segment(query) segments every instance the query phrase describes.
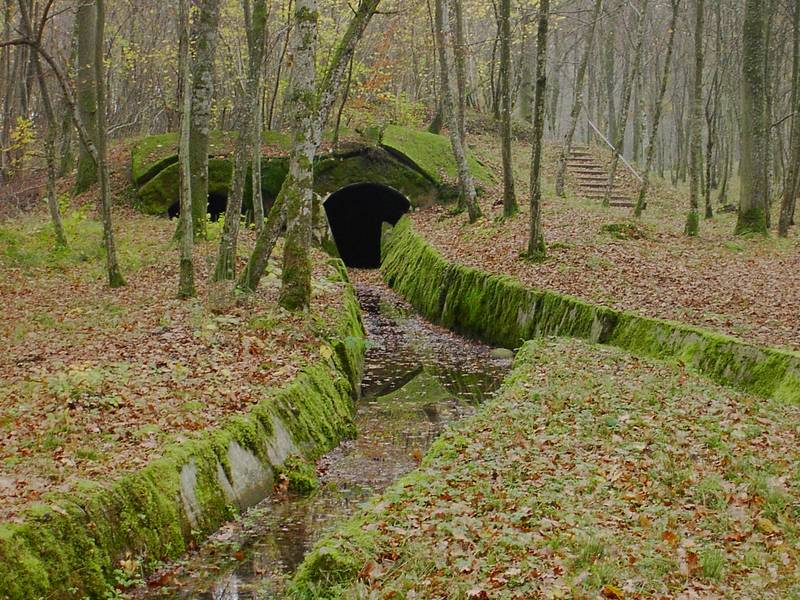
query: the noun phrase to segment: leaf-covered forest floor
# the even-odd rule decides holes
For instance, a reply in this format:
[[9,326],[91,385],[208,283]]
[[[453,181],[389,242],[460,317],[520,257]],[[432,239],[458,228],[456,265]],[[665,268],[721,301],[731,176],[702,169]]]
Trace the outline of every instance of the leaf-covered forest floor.
[[[548,143],[545,152],[543,218],[549,259],[537,265],[520,257],[526,248],[528,228],[527,181],[530,165],[530,147],[519,142],[514,149],[514,162],[521,212],[513,219],[502,221],[501,188],[487,190],[481,201],[485,216],[477,225],[468,226],[465,215],[451,216],[451,207],[441,207],[414,213],[415,227],[449,259],[494,273],[507,273],[534,287],[550,289],[616,308],[635,311],[650,316],[682,321],[720,331],[760,344],[800,350],[800,239],[795,227],[789,239],[733,236],[736,213],[717,213],[711,221],[701,220],[699,238],[689,239],[683,234],[689,195],[683,185],[676,189],[670,183],[656,177],[645,216],[639,221],[632,219],[632,209],[603,208],[601,202],[577,197],[569,191],[578,188],[568,180],[568,198],[559,200],[553,191],[558,148]],[[499,147],[494,137],[474,136],[471,150],[497,173],[502,173]],[[636,189],[622,164],[619,172],[631,189]],[[734,188],[727,200],[735,205],[739,200]],[[712,196],[717,211],[717,191]]]
[[[142,466],[168,442],[177,442],[218,424],[230,415],[244,412],[263,397],[263,389],[289,381],[320,349],[322,337],[341,309],[342,285],[328,279],[334,272],[322,254],[316,254],[313,308],[309,315],[291,315],[278,307],[280,248],[257,295],[236,297],[228,287],[209,285],[221,224],[211,224],[211,240],[196,246],[198,298],[186,302],[176,299],[179,257],[173,238],[176,221],[145,216],[121,205],[114,211],[119,258],[128,286],[115,290],[107,288],[101,226],[95,217],[93,191],[74,201],[64,215],[70,247],[56,251],[48,216],[38,210],[0,222],[0,335],[5,342],[0,362],[0,520],[17,520],[23,507],[46,499],[48,493],[70,490],[82,479],[107,480]],[[250,230],[242,234],[240,259],[252,248],[254,234]],[[127,181],[121,172],[113,176],[118,197],[124,196]]]
[[441,436],[417,472],[405,477],[343,528],[321,543],[295,579],[307,597],[456,598],[776,598],[800,598],[800,469],[799,408],[748,396],[713,384],[674,365],[638,358],[618,350],[574,340],[547,340],[528,343],[499,396],[479,413]]

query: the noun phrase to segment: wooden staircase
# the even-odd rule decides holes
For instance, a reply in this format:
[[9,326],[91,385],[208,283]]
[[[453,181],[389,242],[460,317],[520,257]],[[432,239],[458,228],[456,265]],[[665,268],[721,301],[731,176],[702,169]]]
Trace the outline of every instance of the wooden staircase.
[[[587,147],[573,147],[567,161],[568,170],[578,181],[578,193],[584,197],[602,201],[605,197],[608,184],[608,174],[605,168],[589,151]],[[636,205],[628,191],[621,186],[618,173],[610,199],[610,207],[631,208]]]

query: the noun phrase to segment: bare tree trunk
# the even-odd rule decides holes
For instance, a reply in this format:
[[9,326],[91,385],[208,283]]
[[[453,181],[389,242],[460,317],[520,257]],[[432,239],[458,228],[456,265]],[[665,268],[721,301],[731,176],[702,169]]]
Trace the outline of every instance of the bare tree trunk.
[[[317,88],[316,99],[317,111],[313,124],[314,155],[321,142],[323,129],[335,100],[346,69],[353,55],[356,46],[382,0],[361,0],[347,29],[333,54],[324,77]],[[245,270],[238,279],[237,286],[240,290],[253,291],[257,289],[286,218],[287,199],[292,195],[303,192],[296,191],[300,184],[292,175],[291,161],[303,161],[303,155],[293,155],[290,159],[290,172],[283,184],[277,198],[270,211],[261,234],[257,237],[256,244]],[[304,167],[299,165],[293,168],[298,172]]]
[[[73,138],[74,128],[72,110],[66,100],[64,100],[62,110],[61,141],[59,153],[60,157],[59,173],[59,177],[63,177],[72,171],[75,166],[75,158],[73,152]],[[69,69],[75,69],[77,66],[77,20],[76,18],[70,48]]]
[[[615,91],[614,79],[616,67],[615,61],[616,43],[616,38],[614,27],[609,27],[605,34],[604,62],[603,66],[605,81],[605,90],[607,110],[607,135],[609,140],[617,140],[617,120],[614,91]],[[609,12],[606,16],[610,17]]]
[[705,109],[707,129],[708,133],[706,147],[706,175],[705,196],[705,219],[709,219],[713,218],[713,209],[711,199],[711,195],[714,175],[713,170],[713,159],[717,133],[717,115],[719,107],[719,74],[717,65],[714,75],[710,93],[707,100]]
[[501,47],[500,76],[502,115],[502,152],[504,191],[503,198],[503,213],[506,218],[512,217],[518,210],[515,187],[512,158],[512,115],[511,78],[511,0],[501,0],[500,10],[501,26]]
[[104,62],[105,18],[106,13],[105,0],[96,0],[96,10],[95,56],[94,60],[96,95],[96,128],[97,136],[96,140],[100,186],[101,211],[104,231],[104,239],[107,257],[108,280],[110,287],[120,287],[125,285],[117,260],[112,221],[111,196],[107,157],[105,67]]
[[180,205],[180,269],[178,291],[178,298],[189,298],[195,296],[193,253],[194,238],[192,196],[191,149],[190,150],[192,112],[192,93],[193,87],[190,53],[190,0],[179,0],[179,70],[182,80],[181,127],[179,149]]
[[[97,86],[95,85],[96,61],[96,28],[97,11],[96,0],[76,0],[77,4],[76,18],[77,48],[77,58],[78,62],[76,83],[78,110],[90,137],[99,145],[99,138],[96,126],[97,120]],[[98,180],[98,168],[85,144],[81,144],[76,179],[76,193],[81,193],[85,191]]]
[[567,161],[572,149],[572,145],[578,120],[583,107],[583,92],[587,67],[592,51],[597,24],[604,0],[596,0],[586,34],[585,49],[577,74],[575,86],[575,97],[570,118],[570,123],[559,158],[556,179],[556,194],[561,197],[565,196],[564,190]]
[[532,145],[530,213],[530,224],[527,254],[532,260],[543,260],[546,255],[546,249],[543,232],[541,213],[541,199],[542,193],[541,184],[542,141],[544,130],[544,110],[546,94],[547,75],[546,71],[547,63],[547,42],[549,22],[550,0],[540,0],[537,39],[536,84],[534,106],[534,125]]
[[646,18],[649,0],[643,0],[639,8],[639,30],[635,49],[632,69],[625,79],[622,101],[618,122],[614,129],[617,135],[614,139],[614,152],[609,172],[608,185],[603,202],[604,206],[609,206],[615,183],[616,174],[627,130],[628,116],[632,96],[633,84],[638,79],[642,56],[642,51],[646,30]]
[[252,149],[251,174],[251,179],[253,215],[253,219],[256,232],[259,234],[263,228],[264,224],[264,206],[263,202],[261,168],[262,169],[261,143],[263,128],[262,114],[263,110],[263,78],[259,78],[259,88],[257,94],[257,101],[256,116],[254,126],[254,143]]
[[554,57],[555,61],[552,82],[549,87],[551,91],[551,95],[549,113],[549,123],[551,134],[557,137],[558,133],[558,127],[559,121],[558,116],[560,105],[560,91],[562,66],[564,58],[561,53],[560,40],[561,38],[557,29],[553,30],[554,46]]
[[650,176],[654,161],[658,140],[659,129],[671,66],[674,49],[675,36],[680,6],[680,0],[671,0],[672,13],[668,33],[668,39],[667,50],[660,85],[658,98],[656,102],[652,128],[647,149],[645,167],[634,213],[636,217],[640,217],[646,206],[646,199],[650,184]]
[[213,277],[215,281],[233,280],[235,276],[238,238],[241,221],[242,206],[248,165],[253,154],[253,148],[260,143],[255,137],[256,121],[259,117],[259,97],[267,15],[266,0],[253,0],[252,13],[249,4],[250,0],[242,0],[248,25],[248,50],[249,56],[246,79],[239,106],[240,119],[234,157],[234,163],[230,194],[228,200],[215,270]]
[[191,200],[193,229],[196,236],[202,239],[206,238],[206,224],[208,208],[208,181],[209,135],[212,103],[214,92],[214,81],[213,74],[218,34],[219,16],[219,0],[196,0],[192,33],[194,48],[191,76],[192,80],[189,154],[192,198]]
[[779,234],[782,238],[787,236],[793,221],[797,196],[800,192],[800,2],[795,2],[793,24],[794,28],[793,39],[792,108],[794,112],[792,122],[790,142],[790,158],[789,167],[786,171],[784,186],[784,191],[779,222]]
[[[67,247],[67,241],[60,213],[56,188],[57,169],[56,164],[56,133],[58,124],[38,53],[34,52],[32,57],[41,95],[41,101],[47,122],[47,129],[44,140],[47,170],[47,203],[53,224],[57,247]],[[27,36],[33,40],[34,33],[30,15],[25,0],[20,0],[19,4],[22,22]],[[35,36],[37,42],[41,42],[43,32],[39,30]]]
[[269,109],[267,117],[267,129],[271,131],[274,127],[275,106],[279,90],[283,65],[289,48],[291,37],[292,15],[292,0],[288,0],[287,11],[287,22],[284,40],[280,57],[278,62],[274,85],[272,91]]
[[314,113],[316,81],[315,53],[317,40],[318,13],[316,0],[297,0],[295,17],[293,47],[293,85],[294,145],[289,176],[293,184],[286,198],[287,233],[283,259],[282,286],[280,294],[280,305],[289,310],[308,309],[311,299],[311,267],[310,250],[312,235],[313,163],[316,151],[314,124],[315,117]]
[[766,87],[764,67],[765,45],[765,9],[763,0],[746,0],[743,34],[742,71],[743,78],[742,95],[741,145],[741,189],[737,223],[735,231],[737,235],[751,233],[765,234],[767,230],[765,213],[767,184],[766,177],[767,172],[766,139],[767,133],[765,93]]
[[334,129],[333,138],[333,146],[334,150],[338,150],[339,146],[340,131],[342,118],[345,107],[349,97],[352,82],[354,67],[354,60],[352,57],[349,63],[347,79],[339,108],[337,112]]
[[457,87],[458,111],[458,122],[459,134],[463,142],[466,138],[466,120],[467,94],[466,61],[468,49],[466,39],[465,23],[463,12],[463,0],[452,0],[454,9],[455,23],[455,42],[454,46],[455,68]]
[[696,5],[694,50],[695,64],[693,79],[693,90],[692,94],[689,172],[690,178],[690,207],[685,227],[685,235],[690,236],[697,236],[699,227],[699,200],[701,192],[702,146],[702,133],[703,129],[702,112],[702,84],[704,57],[703,52],[704,18],[705,4],[704,0],[695,0]]
[[[9,153],[6,149],[8,147],[11,129],[11,120],[14,92],[15,87],[11,83],[12,78],[11,59],[13,49],[11,46],[3,48],[2,79],[5,90],[3,97],[3,112],[2,116],[3,126],[0,132],[0,181],[4,181],[10,177],[11,171]],[[12,0],[5,0],[3,14],[3,39],[9,40],[11,36],[12,4]]]
[[475,222],[482,216],[478,204],[473,180],[466,157],[466,152],[460,134],[457,114],[453,98],[451,70],[451,61],[448,55],[450,47],[450,29],[448,0],[436,0],[436,19],[442,94],[444,111],[449,124],[451,143],[457,167],[460,190],[468,211],[470,222]]

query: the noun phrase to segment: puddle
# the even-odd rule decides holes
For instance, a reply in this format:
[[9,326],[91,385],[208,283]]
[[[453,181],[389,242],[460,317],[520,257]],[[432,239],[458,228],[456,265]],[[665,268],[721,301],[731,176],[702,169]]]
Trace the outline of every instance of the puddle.
[[346,441],[317,462],[320,487],[311,498],[277,496],[266,500],[238,520],[224,527],[192,555],[160,572],[144,587],[128,595],[133,598],[199,598],[213,600],[247,600],[281,598],[285,586],[306,553],[326,530],[355,512],[366,500],[415,467],[421,457],[446,426],[474,412],[478,405],[493,395],[511,364],[509,360],[491,358],[492,349],[425,322],[379,280],[377,273],[355,272],[353,276],[363,312],[369,340],[362,390],[356,420],[358,439]]

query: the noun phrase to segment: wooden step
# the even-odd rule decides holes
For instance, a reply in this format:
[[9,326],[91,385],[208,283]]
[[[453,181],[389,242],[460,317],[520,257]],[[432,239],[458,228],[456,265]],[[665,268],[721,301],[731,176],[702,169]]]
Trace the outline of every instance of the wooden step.
[[[598,200],[605,200],[605,192],[590,192],[585,193],[581,193],[582,196],[589,199]],[[614,202],[619,201],[631,201],[630,197],[621,195],[612,195],[610,201]]]

